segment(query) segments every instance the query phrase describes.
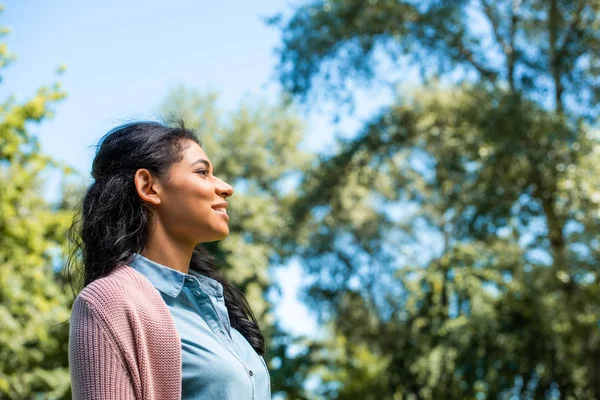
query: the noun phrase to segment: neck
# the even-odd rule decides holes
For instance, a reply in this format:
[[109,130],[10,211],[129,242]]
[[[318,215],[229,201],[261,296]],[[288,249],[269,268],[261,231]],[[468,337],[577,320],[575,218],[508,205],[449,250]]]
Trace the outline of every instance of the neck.
[[151,260],[160,264],[174,269],[186,274],[189,273],[189,267],[191,259],[195,246],[179,242],[172,237],[159,226],[150,235],[141,255]]

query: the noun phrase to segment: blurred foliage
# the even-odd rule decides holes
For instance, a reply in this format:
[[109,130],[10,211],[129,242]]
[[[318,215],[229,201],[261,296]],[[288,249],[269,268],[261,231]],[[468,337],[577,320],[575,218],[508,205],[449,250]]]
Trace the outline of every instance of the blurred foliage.
[[[231,112],[224,113],[218,106],[218,95],[214,93],[201,93],[195,90],[180,87],[173,90],[164,102],[163,113],[166,119],[176,118],[183,120],[186,126],[196,131],[203,147],[215,167],[215,174],[233,186],[234,194],[229,201],[230,234],[226,240],[204,245],[218,258],[227,277],[244,292],[267,339],[267,352],[266,359],[270,367],[273,395],[284,392],[296,399],[305,398],[303,384],[311,369],[310,354],[311,343],[301,338],[294,338],[285,333],[276,322],[267,295],[271,290],[276,289],[270,279],[269,266],[278,264],[277,242],[292,226],[290,209],[295,197],[292,190],[297,183],[300,172],[308,167],[312,156],[298,148],[304,134],[304,126],[288,107],[274,106],[257,100],[247,101]],[[292,358],[290,350],[302,348],[300,354],[296,351]]]
[[[476,82],[482,85],[503,86],[523,94],[544,105],[553,104],[559,112],[566,106],[572,114],[595,120],[599,108],[600,84],[596,78],[600,73],[600,23],[598,19],[599,0],[499,0],[416,1],[412,0],[317,0],[297,8],[292,17],[286,20],[280,15],[271,18],[271,23],[281,27],[283,33],[278,74],[285,89],[297,97],[306,99],[309,93],[320,92],[330,98],[351,91],[356,86],[347,84],[353,80],[365,83],[401,76],[403,71],[379,69],[385,59],[406,69],[405,60],[419,69],[425,82],[447,76],[453,80]],[[391,76],[379,76],[380,71]]]
[[[68,324],[70,301],[65,285],[60,280],[56,272],[61,267],[57,264],[71,216],[69,211],[63,207],[50,205],[42,197],[43,180],[42,173],[51,169],[67,174],[69,170],[41,153],[37,138],[31,132],[34,125],[51,117],[51,107],[66,95],[57,84],[51,87],[43,87],[30,99],[21,103],[14,98],[0,99],[0,144],[0,354],[0,399],[30,399],[34,398],[61,399],[70,398],[70,383],[67,358]],[[8,51],[5,44],[0,43],[0,67],[4,67],[13,57]],[[0,28],[2,35],[8,33],[7,28]]]
[[318,312],[321,321],[332,326],[333,338],[314,354],[322,366],[314,398],[353,399],[477,399],[600,398],[600,284],[598,275],[600,220],[598,101],[600,57],[600,1],[485,1],[318,0],[297,7],[289,19],[279,16],[270,20],[283,30],[279,69],[282,85],[299,100],[321,104],[320,93],[333,102],[350,100],[356,83],[368,84],[401,76],[407,65],[421,70],[422,88],[403,92],[396,103],[379,111],[353,139],[340,140],[334,154],[321,156],[303,178],[293,210],[295,229],[281,242],[283,254],[300,256],[311,281],[304,298]]
[[[289,108],[248,101],[227,115],[218,109],[218,96],[178,88],[164,101],[164,114],[181,116],[198,134],[219,175],[236,188],[230,203],[231,235],[227,240],[207,245],[220,261],[228,277],[245,292],[267,336],[273,392],[291,399],[373,399],[600,398],[600,287],[597,267],[600,248],[600,140],[597,117],[600,92],[600,2],[596,0],[454,0],[315,0],[297,7],[290,18],[274,17],[283,34],[279,72],[284,89],[300,100],[353,101],[355,83],[401,82],[407,66],[420,69],[423,88],[403,91],[395,103],[375,114],[353,139],[339,141],[336,150],[315,160],[298,149],[304,126]],[[52,106],[65,95],[57,85],[40,89],[30,100],[0,99],[0,354],[0,399],[70,398],[67,358],[68,318],[72,299],[56,271],[61,269],[60,256],[71,211],[79,196],[77,188],[67,187],[59,204],[51,205],[40,194],[44,170],[71,171],[42,154],[32,127],[50,117]],[[332,335],[321,343],[286,335],[275,321],[266,295],[274,286],[268,270],[299,255],[312,282],[304,295]],[[0,68],[15,58],[0,42]]]

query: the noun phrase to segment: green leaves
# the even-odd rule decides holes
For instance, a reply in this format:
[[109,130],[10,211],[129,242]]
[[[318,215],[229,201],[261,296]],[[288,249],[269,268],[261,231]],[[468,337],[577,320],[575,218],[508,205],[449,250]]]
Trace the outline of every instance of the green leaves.
[[[598,42],[598,3],[591,0],[563,1],[535,1],[525,2],[509,0],[493,1],[484,0],[462,1],[403,1],[381,0],[360,1],[338,0],[319,0],[299,5],[289,19],[276,21],[282,32],[278,71],[280,80],[285,89],[298,99],[309,100],[311,94],[324,95],[320,100],[343,100],[353,96],[350,89],[356,82],[368,85],[375,81],[387,81],[390,76],[404,76],[408,64],[419,70],[425,83],[444,77],[453,83],[474,82],[484,85],[503,86],[539,103],[562,111],[566,107],[568,113],[597,122],[598,86],[597,77]],[[389,60],[392,68],[382,68]]]
[[[313,283],[305,298],[318,310],[323,322],[331,323],[335,335],[346,338],[353,348],[364,346],[388,365],[388,375],[364,380],[359,390],[351,356],[331,362],[322,377],[329,398],[358,398],[365,393],[380,393],[376,398],[393,399],[396,392],[426,399],[449,398],[502,398],[516,392],[524,398],[552,398],[552,387],[557,387],[570,398],[594,396],[595,356],[600,310],[597,306],[596,245],[587,239],[597,236],[596,218],[582,224],[580,215],[595,215],[592,184],[584,176],[593,177],[596,163],[590,159],[598,145],[592,130],[582,124],[577,125],[510,91],[499,89],[491,91],[466,85],[452,89],[432,88],[415,92],[408,101],[401,102],[373,118],[355,139],[341,144],[339,153],[324,159],[306,174],[301,185],[296,217],[301,224],[293,251],[300,255]],[[335,353],[340,343],[329,343],[328,351]],[[585,191],[577,189],[574,173]]]
[[[42,88],[29,100],[19,105],[12,97],[0,105],[0,318],[0,398],[27,399],[41,397],[51,399],[70,399],[70,383],[67,354],[69,312],[71,299],[66,295],[66,287],[58,282],[55,267],[56,259],[55,254],[60,253],[71,217],[70,209],[54,208],[44,200],[41,194],[41,173],[50,168],[60,167],[51,158],[41,153],[37,138],[30,133],[31,124],[41,122],[50,116],[52,105],[63,98],[66,94],[56,85],[50,88]],[[4,66],[9,57],[5,46],[0,44],[0,67]]]

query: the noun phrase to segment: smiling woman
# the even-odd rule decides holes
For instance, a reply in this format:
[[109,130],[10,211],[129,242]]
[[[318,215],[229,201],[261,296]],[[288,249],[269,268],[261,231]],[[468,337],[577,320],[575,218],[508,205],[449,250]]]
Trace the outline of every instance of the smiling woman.
[[[142,202],[152,206],[155,211],[155,230],[147,245],[148,251],[159,250],[163,255],[163,243],[168,243],[171,237],[181,244],[186,243],[191,250],[199,243],[224,239],[229,233],[226,210],[228,203],[223,200],[233,194],[233,188],[214,175],[210,161],[204,151],[198,143],[188,139],[180,144],[180,160],[172,165],[166,179],[162,179],[146,168],[138,168],[133,177],[133,183]],[[178,271],[187,272],[189,268],[187,257],[180,260],[184,262],[174,266]]]
[[73,304],[69,345],[69,358],[74,399],[270,399],[270,377],[264,358],[265,345],[262,333],[244,296],[215,270],[213,258],[201,247],[201,243],[225,239],[229,233],[226,199],[233,195],[233,188],[214,174],[214,168],[195,135],[184,127],[170,127],[151,122],[138,122],[112,129],[102,140],[92,166],[93,183],[84,196],[81,212],[72,229],[72,237],[78,245],[70,260],[80,253],[83,257],[83,289]]

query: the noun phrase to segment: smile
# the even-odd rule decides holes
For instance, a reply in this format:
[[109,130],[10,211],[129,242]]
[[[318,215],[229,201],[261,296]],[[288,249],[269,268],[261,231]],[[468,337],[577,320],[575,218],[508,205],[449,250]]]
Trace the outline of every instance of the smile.
[[219,207],[221,208],[213,208],[213,210],[219,214],[227,221],[229,221],[229,216],[228,216],[225,208]]

